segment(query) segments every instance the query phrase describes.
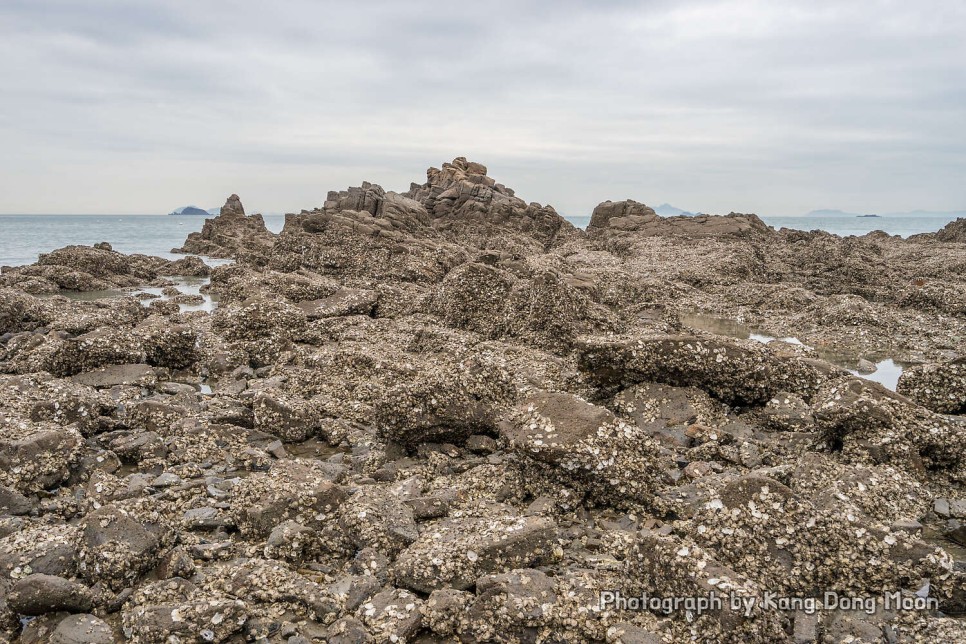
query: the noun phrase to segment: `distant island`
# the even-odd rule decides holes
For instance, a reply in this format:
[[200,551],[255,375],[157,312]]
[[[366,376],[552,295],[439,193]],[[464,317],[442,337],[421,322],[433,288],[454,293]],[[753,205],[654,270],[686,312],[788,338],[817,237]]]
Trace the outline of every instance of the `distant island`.
[[820,209],[808,212],[803,216],[810,217],[901,217],[909,216],[928,217],[932,216],[941,217],[949,217],[953,218],[966,216],[966,211],[935,211],[919,210],[896,212],[890,212],[879,214],[866,214],[853,212],[849,212],[836,209]]
[[653,209],[657,214],[663,217],[678,216],[694,216],[694,213],[679,208],[667,203],[665,203]]
[[175,209],[168,214],[171,216],[207,216],[219,214],[220,209],[216,208],[205,210],[192,205],[190,205]]

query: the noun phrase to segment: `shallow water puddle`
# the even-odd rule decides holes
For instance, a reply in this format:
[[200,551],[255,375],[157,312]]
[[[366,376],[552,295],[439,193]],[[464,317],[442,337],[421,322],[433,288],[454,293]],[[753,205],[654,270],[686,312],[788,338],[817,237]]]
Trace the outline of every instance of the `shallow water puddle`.
[[[201,292],[202,288],[210,283],[210,278],[190,277],[172,278],[173,286],[186,295],[197,295],[202,297],[203,301],[197,304],[179,303],[180,312],[200,311],[211,312],[217,308],[217,299],[206,293]],[[163,287],[146,287],[134,291],[133,294],[144,293],[154,295],[159,297],[142,300],[142,304],[147,307],[153,301],[166,301],[172,298],[163,294]]]
[[888,358],[879,362],[875,363],[875,371],[869,374],[863,374],[849,368],[849,372],[859,377],[878,382],[890,390],[895,391],[900,377],[903,371],[903,367],[899,364],[895,363],[892,358]]
[[[163,287],[140,287],[142,288],[101,290],[91,291],[61,291],[51,294],[37,296],[42,298],[46,297],[63,296],[76,301],[91,301],[143,294],[155,296],[141,300],[142,306],[149,306],[152,301],[167,301],[173,298],[163,294]],[[168,281],[184,295],[196,295],[204,299],[200,303],[179,303],[179,313],[198,311],[212,312],[217,308],[218,298],[201,292],[202,288],[210,283],[210,277],[168,276]],[[234,264],[234,259],[219,259],[198,255],[203,262],[212,268]]]
[[[757,341],[765,344],[776,340],[812,349],[794,337],[779,338],[754,332],[751,327],[737,321],[696,312],[678,314],[679,318],[684,325],[695,329],[726,336]],[[895,392],[900,375],[903,371],[903,366],[897,363],[890,357],[875,363],[875,370],[870,373],[861,373],[854,369],[859,356],[846,356],[816,350],[820,357],[829,362],[845,369],[850,373],[864,379],[876,382]]]

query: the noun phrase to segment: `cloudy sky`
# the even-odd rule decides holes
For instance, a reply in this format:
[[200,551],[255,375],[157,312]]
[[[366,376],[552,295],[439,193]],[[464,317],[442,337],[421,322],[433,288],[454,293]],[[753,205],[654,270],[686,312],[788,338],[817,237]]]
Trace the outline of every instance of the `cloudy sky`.
[[0,127],[0,213],[162,213],[189,203],[212,208],[237,191],[250,211],[283,212],[320,205],[327,191],[370,180],[400,192],[425,179],[425,169],[461,155],[480,162],[526,200],[552,204],[565,215],[587,214],[601,200],[628,198],[709,212],[792,214],[825,207],[867,212],[915,209],[966,210],[966,4],[960,0],[769,0],[533,1],[450,3],[389,0],[342,1],[4,0],[0,5]]

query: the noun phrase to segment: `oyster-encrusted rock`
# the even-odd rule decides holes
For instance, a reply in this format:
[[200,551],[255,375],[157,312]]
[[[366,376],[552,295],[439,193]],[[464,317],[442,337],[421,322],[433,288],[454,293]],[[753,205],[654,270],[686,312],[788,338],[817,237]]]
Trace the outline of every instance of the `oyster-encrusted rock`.
[[626,386],[645,381],[654,381],[682,387],[692,386],[700,388],[725,402],[744,403],[763,403],[780,391],[787,391],[810,397],[826,378],[821,371],[804,360],[781,356],[766,346],[743,344],[719,338],[708,339],[695,336],[650,336],[625,340],[605,340],[589,339],[579,349],[579,367],[590,377],[604,386]]
[[429,592],[446,586],[461,590],[468,588],[482,575],[553,561],[557,528],[552,520],[540,517],[498,517],[446,519],[425,526],[416,542],[402,552],[391,569],[397,585],[419,592]]
[[620,420],[608,410],[591,404],[571,394],[539,392],[521,401],[512,420],[501,427],[501,433],[513,449],[543,467],[535,467],[535,472],[548,476],[561,478],[571,485],[577,484],[587,490],[593,499],[603,504],[621,507],[628,503],[649,503],[663,471],[671,466],[670,462],[664,462],[654,441],[639,427]]
[[966,414],[966,357],[944,363],[916,366],[905,369],[900,377],[897,388],[897,392],[907,396],[919,404],[937,413],[954,414]]

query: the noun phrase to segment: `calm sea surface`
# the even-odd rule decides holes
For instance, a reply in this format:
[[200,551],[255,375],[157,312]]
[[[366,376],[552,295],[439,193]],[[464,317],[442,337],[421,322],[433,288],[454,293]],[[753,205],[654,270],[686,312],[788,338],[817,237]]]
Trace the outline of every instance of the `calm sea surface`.
[[[34,262],[39,254],[71,244],[89,245],[103,241],[111,243],[114,249],[126,253],[140,253],[165,257],[178,257],[170,253],[170,249],[181,246],[188,233],[200,230],[206,217],[198,216],[134,215],[0,215],[0,265],[20,265]],[[937,231],[950,221],[953,217],[911,216],[884,216],[875,218],[841,217],[761,217],[765,222],[777,228],[784,227],[803,230],[821,229],[840,235],[860,235],[876,229],[905,237],[912,234]],[[284,215],[266,215],[265,219],[267,227],[274,232],[280,231],[284,223]],[[589,216],[568,217],[572,223],[582,228],[589,222]]]

